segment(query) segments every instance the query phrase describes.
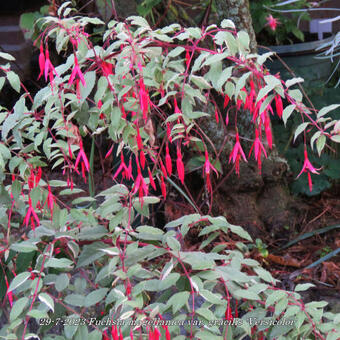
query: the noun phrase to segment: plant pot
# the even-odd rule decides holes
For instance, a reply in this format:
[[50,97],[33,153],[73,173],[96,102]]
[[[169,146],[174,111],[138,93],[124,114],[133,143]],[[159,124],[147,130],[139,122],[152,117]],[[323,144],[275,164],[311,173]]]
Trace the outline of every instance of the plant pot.
[[[304,43],[292,44],[293,45],[271,46],[267,47],[276,53],[294,72],[296,76],[304,78],[306,86],[313,86],[315,83],[326,82],[331,73],[332,63],[329,59],[320,59],[314,58],[321,52],[314,50],[328,41],[330,41],[334,38],[332,37],[326,39]],[[280,72],[282,79],[286,80],[293,77],[277,57],[273,56],[271,60],[267,60],[266,65],[273,74]],[[262,54],[269,51],[263,48],[259,48],[259,52]]]

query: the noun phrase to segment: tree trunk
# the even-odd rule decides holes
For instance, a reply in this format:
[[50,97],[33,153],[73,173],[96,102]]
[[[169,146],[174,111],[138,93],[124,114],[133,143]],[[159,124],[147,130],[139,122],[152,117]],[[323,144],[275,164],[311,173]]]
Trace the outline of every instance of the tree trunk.
[[250,13],[249,4],[249,0],[215,0],[216,10],[217,8],[217,13],[220,23],[224,19],[231,19],[235,23],[237,31],[242,30],[247,32],[250,38],[250,47],[253,53],[257,50],[257,45],[255,33],[252,24],[252,19]]
[[[287,162],[279,156],[275,144],[268,154],[268,158],[263,160],[262,173],[258,171],[256,162],[248,159],[248,163],[241,163],[239,178],[233,173],[221,183],[214,199],[215,214],[224,214],[230,222],[244,226],[254,238],[259,237],[264,230],[270,231],[273,236],[288,234],[287,228],[293,225],[296,214],[294,198],[289,194],[286,175],[288,168]],[[237,30],[246,30],[250,37],[252,51],[256,52],[257,44],[249,9],[249,0],[215,0],[216,7],[218,12],[219,20],[230,19],[235,23]],[[238,127],[240,135],[247,141],[241,142],[247,155],[249,153],[250,141],[254,140],[252,124],[249,113],[238,114]],[[216,146],[218,151],[225,138],[224,131],[212,119],[203,123],[205,130]],[[228,138],[222,154],[228,156],[234,143],[234,138]],[[220,160],[224,167],[224,176],[230,173],[231,167],[227,164],[228,157]],[[230,135],[235,134],[229,131]]]

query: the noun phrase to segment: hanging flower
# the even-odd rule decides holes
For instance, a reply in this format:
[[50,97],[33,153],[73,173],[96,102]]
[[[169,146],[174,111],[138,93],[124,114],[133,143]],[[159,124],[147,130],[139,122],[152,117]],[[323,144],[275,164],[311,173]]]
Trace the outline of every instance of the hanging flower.
[[43,49],[43,45],[41,41],[40,47],[39,62],[40,73],[38,77],[38,81],[44,73],[45,67],[45,57]]
[[89,171],[90,173],[90,168],[88,160],[86,155],[83,149],[82,141],[80,141],[80,146],[79,144],[80,150],[78,153],[74,167],[76,172],[79,173],[78,168],[77,170],[80,161],[82,160],[81,167],[82,165],[82,176],[86,181],[85,172],[85,167],[88,173]]
[[280,117],[278,118],[282,118],[283,110],[283,105],[282,100],[280,95],[276,95],[275,98],[276,109],[277,115]]
[[229,96],[226,94],[224,97],[224,101],[223,108],[226,108],[230,100]]
[[102,72],[105,77],[108,77],[109,75],[113,75],[113,64],[103,61],[101,64]]
[[215,109],[215,118],[217,125],[219,122],[219,116],[218,111],[216,106]]
[[260,173],[261,173],[261,157],[262,151],[267,159],[267,155],[264,147],[259,137],[259,129],[255,129],[255,140],[250,150],[249,155],[249,157],[251,153],[254,149],[254,156],[255,160],[257,160]]
[[174,113],[182,114],[182,113],[178,106],[176,97],[174,97]]
[[137,161],[137,172],[138,172],[136,180],[135,178],[135,183],[131,193],[135,194],[138,190],[139,196],[139,200],[141,204],[141,207],[143,207],[143,201],[144,203],[143,197],[148,195],[148,187],[145,182],[144,178],[142,175],[140,167],[138,160]]
[[114,179],[118,176],[121,171],[122,173],[122,177],[125,179],[130,180],[128,179],[133,179],[132,172],[131,157],[130,160],[128,168],[125,163],[123,152],[121,152],[120,155],[121,161],[119,166],[117,170],[113,176],[113,180]]
[[111,335],[113,340],[119,340],[118,331],[117,326],[115,325],[113,325],[111,329]]
[[151,172],[149,168],[148,169],[148,173],[151,186],[154,190],[156,190],[156,186]]
[[34,231],[35,229],[35,222],[36,222],[38,226],[40,223],[40,221],[32,205],[31,197],[29,195],[28,198],[29,208],[25,216],[23,223],[24,223],[27,227],[30,220],[31,227]]
[[302,173],[307,172],[309,187],[311,193],[312,190],[312,184],[311,173],[315,174],[319,174],[318,170],[320,170],[321,169],[316,169],[310,162],[308,158],[307,148],[304,151],[304,162],[303,167],[301,171],[298,175],[297,178],[299,178]]
[[147,114],[149,110],[149,96],[147,90],[146,90],[143,78],[142,66],[140,62],[138,65],[140,71],[139,88],[139,95],[140,105],[143,116],[143,117],[145,124],[147,121]]
[[177,144],[177,159],[176,161],[177,165],[177,169],[179,178],[182,183],[183,184],[184,184],[184,180],[185,174],[184,165],[182,160],[182,156],[180,147]]
[[275,31],[277,27],[280,23],[278,19],[273,17],[272,15],[269,15],[266,17],[267,23],[265,26],[269,26],[273,32],[274,31]]
[[225,319],[232,322],[234,318],[232,314],[232,312],[230,307],[230,303],[228,301],[228,305],[225,313]]
[[172,173],[172,162],[169,152],[168,144],[166,144],[166,154],[165,158],[166,166],[167,173],[168,173],[170,177]]
[[205,150],[205,161],[203,169],[203,174],[205,174],[206,178],[206,182],[207,188],[210,194],[212,194],[212,188],[210,178],[210,174],[212,168],[213,172],[214,170],[217,176],[218,175],[217,171],[214,167],[210,162],[209,160],[209,156],[207,150]]
[[53,214],[54,205],[55,201],[55,198],[51,191],[50,185],[48,185],[48,193],[47,198],[45,204],[47,204],[48,207],[51,213],[51,217]]
[[69,80],[68,84],[70,85],[74,82],[75,78],[76,80],[80,80],[83,86],[86,87],[86,83],[83,75],[78,64],[78,60],[76,56],[74,58],[74,62],[75,64],[70,77]]
[[44,71],[45,77],[45,81],[47,81],[47,79],[48,75],[51,83],[52,86],[54,83],[54,76],[58,76],[57,72],[56,71],[49,58],[49,52],[47,48],[46,50],[45,55]]
[[166,193],[167,195],[166,188],[166,184],[165,184],[163,176],[159,176],[161,177],[161,189],[164,200],[166,199]]
[[160,164],[161,170],[163,174],[164,177],[167,178],[167,171],[161,159],[159,160]]
[[232,159],[233,163],[235,163],[235,171],[239,176],[239,161],[241,157],[247,162],[247,160],[244,153],[239,140],[239,135],[237,131],[236,136],[236,142],[232,151],[229,158],[229,163],[230,163]]
[[266,112],[264,122],[266,136],[269,148],[272,149],[273,140],[272,137],[272,132],[271,128],[270,121],[268,114]]

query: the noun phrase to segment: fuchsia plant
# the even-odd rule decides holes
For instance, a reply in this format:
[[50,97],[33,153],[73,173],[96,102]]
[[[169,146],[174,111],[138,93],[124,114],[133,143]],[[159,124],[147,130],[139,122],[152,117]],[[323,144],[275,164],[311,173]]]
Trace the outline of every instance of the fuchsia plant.
[[[1,253],[31,251],[36,253],[34,279],[27,269],[17,275],[8,283],[7,277],[12,271],[4,267],[7,289],[6,295],[11,306],[8,335],[13,329],[25,337],[30,318],[44,319],[57,303],[75,317],[103,305],[105,317],[129,317],[135,320],[151,320],[171,309],[174,317],[180,318],[182,309],[187,309],[192,323],[187,329],[189,338],[235,333],[239,337],[255,334],[257,328],[220,328],[193,329],[194,318],[199,317],[204,319],[225,318],[229,321],[238,318],[237,309],[232,316],[230,298],[237,299],[246,311],[264,306],[279,320],[289,308],[294,307],[301,324],[309,325],[302,331],[324,340],[318,317],[312,307],[304,310],[297,293],[277,293],[273,287],[275,280],[257,262],[246,261],[240,251],[230,249],[228,254],[217,250],[208,253],[187,251],[181,242],[190,228],[201,227],[201,237],[210,233],[233,233],[251,242],[250,236],[242,228],[230,225],[223,217],[202,216],[198,214],[183,216],[178,220],[169,222],[167,232],[148,225],[132,227],[138,216],[149,217],[149,205],[159,201],[158,197],[148,196],[160,187],[163,199],[167,196],[167,183],[174,183],[185,195],[191,196],[186,184],[188,154],[197,152],[202,158],[201,166],[207,195],[212,197],[214,184],[219,177],[217,162],[223,163],[221,173],[232,161],[236,174],[241,175],[240,162],[248,162],[252,154],[261,172],[263,157],[267,158],[273,146],[270,117],[276,115],[285,122],[293,112],[300,114],[303,122],[297,129],[295,137],[303,132],[307,143],[307,127],[317,129],[310,142],[321,152],[328,138],[338,142],[337,122],[326,117],[327,112],[338,107],[334,105],[317,112],[303,104],[300,90],[290,89],[299,79],[283,82],[278,75],[271,75],[262,63],[271,55],[250,54],[248,34],[236,31],[231,20],[224,20],[219,28],[215,24],[205,28],[182,28],[178,24],[153,31],[143,18],[131,17],[125,22],[112,21],[103,35],[103,43],[95,46],[86,30],[86,24],[105,25],[97,18],[68,17],[67,4],[59,9],[59,17],[45,17],[45,29],[40,36],[39,79],[43,75],[48,84],[33,97],[6,64],[1,69],[13,88],[24,93],[13,109],[1,112],[1,167],[13,176],[9,178],[9,214],[6,239]],[[89,156],[83,142],[86,133],[93,139],[100,134],[108,141],[109,149],[103,158],[108,162],[116,144],[119,164],[111,173],[112,186],[92,197],[83,196],[65,204],[59,197],[82,191],[74,185],[73,175],[93,174],[93,157]],[[180,335],[180,328],[139,326],[133,330],[122,327],[94,327],[93,336],[117,339],[147,335],[150,340]],[[214,131],[203,131],[199,123],[208,118],[227,133],[228,146],[217,151],[208,135]],[[249,116],[255,134],[247,159],[238,120],[240,114]],[[13,242],[10,236],[14,216],[32,229],[25,243]],[[57,51],[68,58],[60,65],[52,65],[49,48],[54,40]],[[172,289],[177,293],[155,303],[146,292],[162,292]],[[301,174],[306,171],[312,191],[311,173],[317,173],[306,154]],[[47,165],[53,169],[59,169],[62,180],[52,181],[45,170]],[[215,289],[222,282],[228,298],[226,302]],[[202,308],[195,305],[195,296],[204,297],[205,303]],[[95,272],[88,266],[98,260],[101,270]],[[78,203],[93,202],[98,205],[80,209]],[[204,249],[218,234],[211,234],[200,249]],[[151,268],[153,258],[159,259],[159,270]],[[180,280],[190,287],[179,293]],[[52,193],[58,186],[63,187],[59,196]],[[90,292],[83,290],[80,281],[89,285]],[[221,96],[223,109],[217,105],[217,96]],[[74,329],[78,336],[89,331]],[[66,337],[72,337],[70,329],[65,328]],[[291,334],[300,334],[297,326]],[[15,325],[20,316],[24,322]],[[74,269],[79,278],[70,274]],[[178,235],[170,229],[178,228]],[[275,303],[283,301],[279,307]]]

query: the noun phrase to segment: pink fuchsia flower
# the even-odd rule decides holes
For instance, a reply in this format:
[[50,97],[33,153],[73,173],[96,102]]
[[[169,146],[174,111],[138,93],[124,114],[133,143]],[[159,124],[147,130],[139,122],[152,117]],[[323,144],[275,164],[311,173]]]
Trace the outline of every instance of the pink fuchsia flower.
[[50,82],[52,86],[54,82],[54,76],[57,76],[58,78],[58,75],[56,71],[49,58],[49,53],[48,49],[46,49],[45,56],[45,60],[44,65],[42,60],[42,66],[44,67],[45,81],[47,81],[47,77],[49,76]]
[[150,180],[151,187],[155,190],[156,190],[156,186],[151,172],[150,169],[151,168],[148,168],[149,182]]
[[113,177],[114,180],[117,177],[121,171],[122,173],[122,177],[129,180],[129,179],[133,179],[132,172],[131,158],[130,157],[130,162],[128,167],[126,166],[123,154],[121,151],[120,158],[121,156],[121,161],[119,166]]
[[281,117],[282,119],[283,109],[283,105],[282,100],[280,95],[276,95],[275,97],[276,111],[276,112],[280,119]]
[[44,205],[47,204],[48,207],[50,211],[51,215],[52,218],[53,215],[53,211],[55,202],[55,198],[53,194],[52,193],[50,186],[49,184],[48,187],[48,193],[46,201]]
[[239,176],[239,162],[241,157],[243,158],[246,163],[247,161],[247,160],[242,148],[239,139],[239,135],[237,131],[236,136],[236,142],[232,151],[229,158],[229,164],[231,161],[232,160],[235,165],[235,171]]
[[163,176],[159,176],[161,177],[161,188],[162,194],[164,198],[165,201],[166,198],[166,194],[167,194],[165,181],[164,180]]
[[278,19],[273,17],[272,15],[268,15],[266,18],[267,22],[266,26],[269,26],[273,32],[274,31],[275,31],[277,27],[280,23]]
[[74,62],[75,64],[70,77],[69,80],[68,84],[70,85],[74,82],[75,78],[78,83],[80,79],[83,86],[86,87],[86,83],[83,75],[78,64],[78,60],[76,56],[75,55]]
[[271,128],[270,119],[268,113],[265,113],[264,122],[266,136],[269,148],[272,149],[273,140],[272,136],[272,132]]
[[38,79],[38,81],[43,74],[44,74],[45,66],[45,57],[43,49],[43,45],[41,42],[40,47],[39,62],[40,74],[39,74]]
[[168,143],[166,146],[166,154],[165,158],[166,166],[167,173],[168,173],[170,177],[172,173],[172,162],[169,152]]
[[143,76],[143,70],[141,62],[140,64],[139,62],[138,67],[140,71],[139,88],[139,96],[140,106],[145,124],[147,121],[147,116],[149,109],[149,96],[144,83]]
[[82,176],[86,182],[85,171],[86,168],[87,172],[90,172],[90,166],[86,155],[83,149],[83,146],[81,141],[79,146],[80,148],[80,150],[76,159],[75,165],[74,166],[75,170],[79,175],[78,166],[80,161],[82,160],[81,166],[82,168]]
[[185,175],[184,164],[183,165],[181,150],[179,146],[177,146],[177,160],[176,160],[178,175],[180,180],[184,185],[184,179]]
[[307,172],[309,187],[310,191],[312,191],[312,184],[311,173],[318,174],[320,173],[317,171],[321,169],[316,169],[310,162],[308,158],[308,154],[306,148],[304,151],[304,163],[301,171],[298,175],[297,178],[299,178],[302,173]]
[[174,96],[174,113],[182,114],[182,113],[178,106],[176,98]]
[[148,195],[148,187],[145,182],[144,178],[142,175],[138,159],[136,159],[137,163],[137,178],[135,179],[135,183],[133,189],[132,188],[132,193],[135,194],[138,190],[139,196],[139,200],[141,204],[141,207],[143,207],[143,201],[144,203],[143,197]]
[[35,229],[35,222],[36,222],[38,226],[40,223],[40,221],[32,205],[31,197],[30,196],[28,197],[29,203],[29,208],[24,219],[23,223],[27,226],[28,226],[29,221],[31,222],[31,226],[34,231]]
[[249,157],[251,153],[254,149],[254,156],[258,163],[258,167],[260,172],[261,172],[261,157],[262,151],[267,159],[267,155],[264,147],[259,137],[259,131],[257,128],[255,131],[255,140],[250,150],[249,155]]
[[205,150],[205,161],[203,169],[203,173],[205,174],[206,178],[206,183],[208,191],[212,194],[212,188],[210,179],[210,175],[211,169],[218,175],[217,171],[214,167],[210,162],[209,160],[209,156],[207,150]]

